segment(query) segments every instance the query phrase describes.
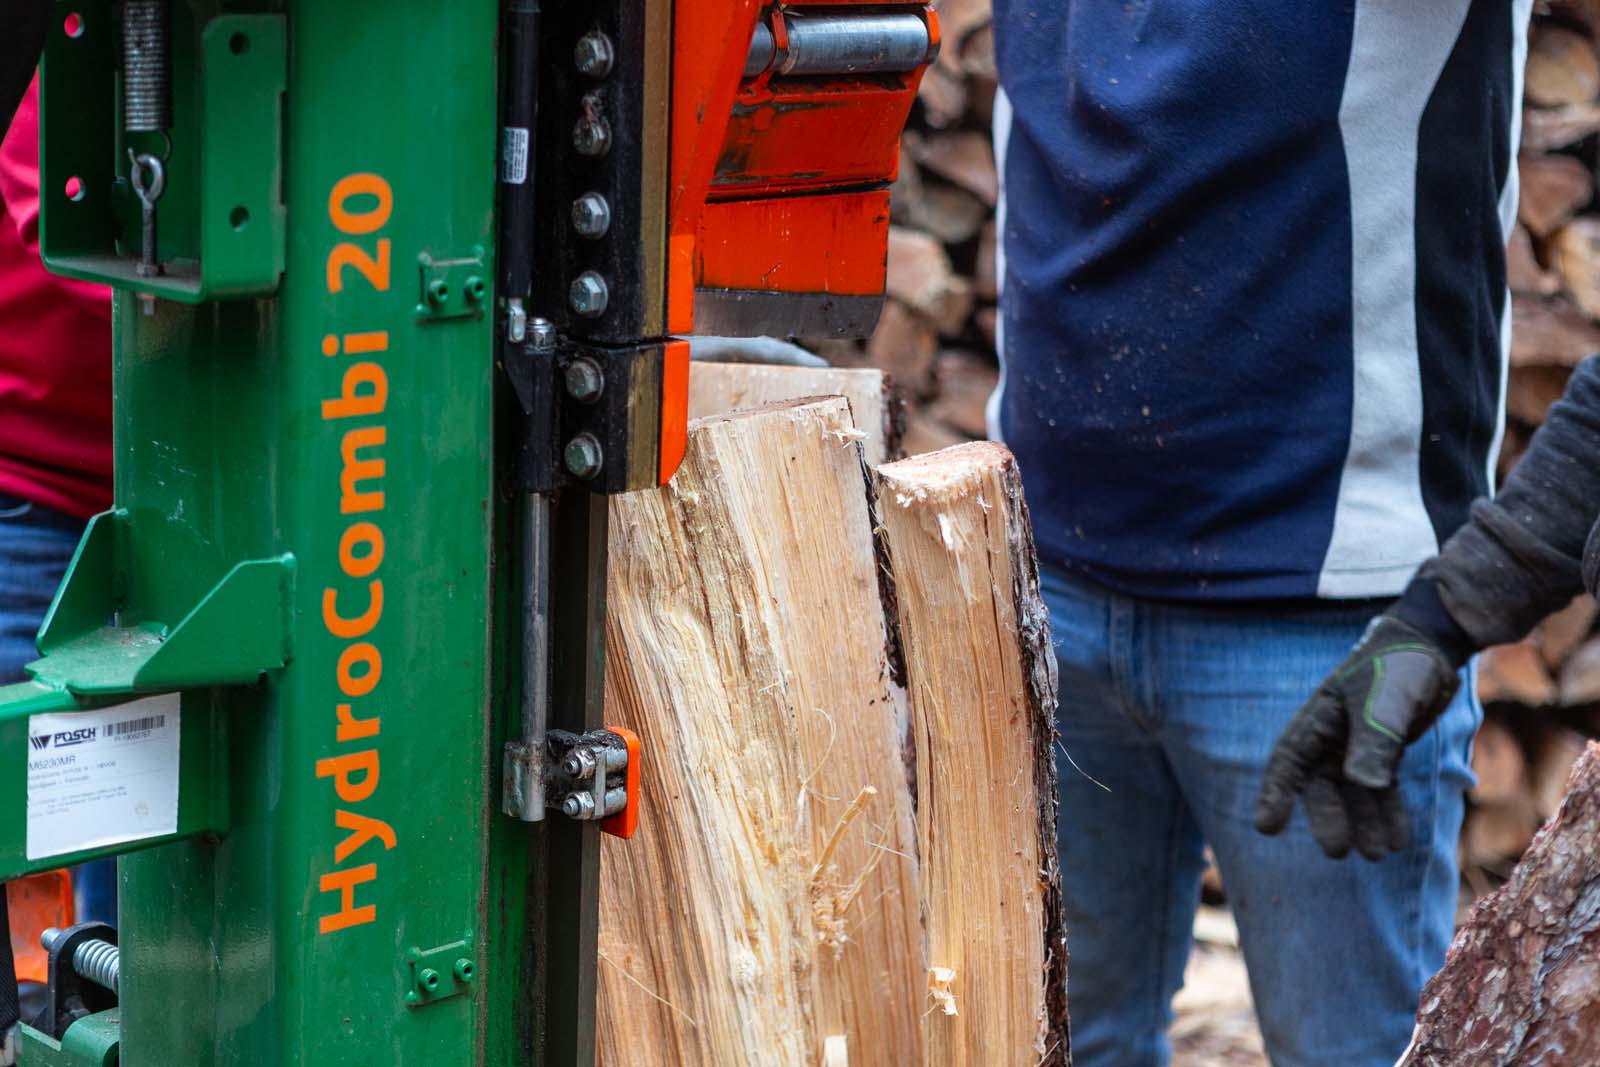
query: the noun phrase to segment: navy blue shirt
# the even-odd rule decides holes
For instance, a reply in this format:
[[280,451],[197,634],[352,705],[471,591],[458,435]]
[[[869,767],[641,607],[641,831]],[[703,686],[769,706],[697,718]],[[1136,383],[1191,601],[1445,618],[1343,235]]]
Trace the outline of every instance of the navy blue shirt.
[[1510,322],[1503,247],[1515,213],[1515,157],[1528,0],[1367,0],[1297,3],[1280,0],[995,0],[996,40],[1002,91],[996,106],[996,149],[1001,168],[1002,383],[990,415],[1021,465],[1042,558],[1119,591],[1172,600],[1391,595],[1466,517],[1470,500],[1488,490],[1499,442]]

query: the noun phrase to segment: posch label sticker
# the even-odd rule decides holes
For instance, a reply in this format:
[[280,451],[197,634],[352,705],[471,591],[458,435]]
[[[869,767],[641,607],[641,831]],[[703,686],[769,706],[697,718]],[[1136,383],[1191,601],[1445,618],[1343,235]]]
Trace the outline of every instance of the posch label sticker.
[[31,860],[175,833],[178,822],[180,703],[178,694],[165,694],[94,711],[29,716],[28,743],[26,857]]

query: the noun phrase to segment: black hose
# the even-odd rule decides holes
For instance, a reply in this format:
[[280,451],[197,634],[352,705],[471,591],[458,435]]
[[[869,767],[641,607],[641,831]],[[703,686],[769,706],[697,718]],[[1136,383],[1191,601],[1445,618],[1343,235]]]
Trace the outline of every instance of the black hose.
[[7,128],[31,81],[43,49],[48,24],[57,6],[48,0],[25,0],[20,4],[11,6],[5,17],[5,32],[0,34],[0,135]]
[[0,1045],[3,1045],[6,1036],[20,1019],[20,1003],[17,978],[11,942],[8,906],[5,881],[0,881]]

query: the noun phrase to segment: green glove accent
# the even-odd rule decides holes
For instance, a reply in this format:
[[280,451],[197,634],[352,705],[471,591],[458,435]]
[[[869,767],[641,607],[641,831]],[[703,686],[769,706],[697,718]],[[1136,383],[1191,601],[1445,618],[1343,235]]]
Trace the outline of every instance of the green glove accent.
[[1287,725],[1268,759],[1254,823],[1262,834],[1277,835],[1289,823],[1297,795],[1304,800],[1314,839],[1331,858],[1343,858],[1352,846],[1371,861],[1404,847],[1409,836],[1396,785],[1396,772],[1406,746],[1419,738],[1440,717],[1460,686],[1457,671],[1439,646],[1407,623],[1387,613],[1374,619],[1364,636]]

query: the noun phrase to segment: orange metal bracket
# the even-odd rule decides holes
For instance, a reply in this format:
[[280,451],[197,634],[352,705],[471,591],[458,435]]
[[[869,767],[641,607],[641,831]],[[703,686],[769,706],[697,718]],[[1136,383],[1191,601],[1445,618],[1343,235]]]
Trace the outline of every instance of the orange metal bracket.
[[56,870],[12,880],[5,884],[10,922],[9,930],[18,981],[45,983],[48,979],[48,955],[39,938],[46,928],[66,929],[76,923],[71,876],[66,870]]
[[626,727],[608,726],[607,730],[621,738],[626,744],[628,755],[626,782],[627,803],[623,810],[602,820],[599,828],[604,832],[623,839],[631,838],[637,829],[639,817],[641,743],[637,735]]

